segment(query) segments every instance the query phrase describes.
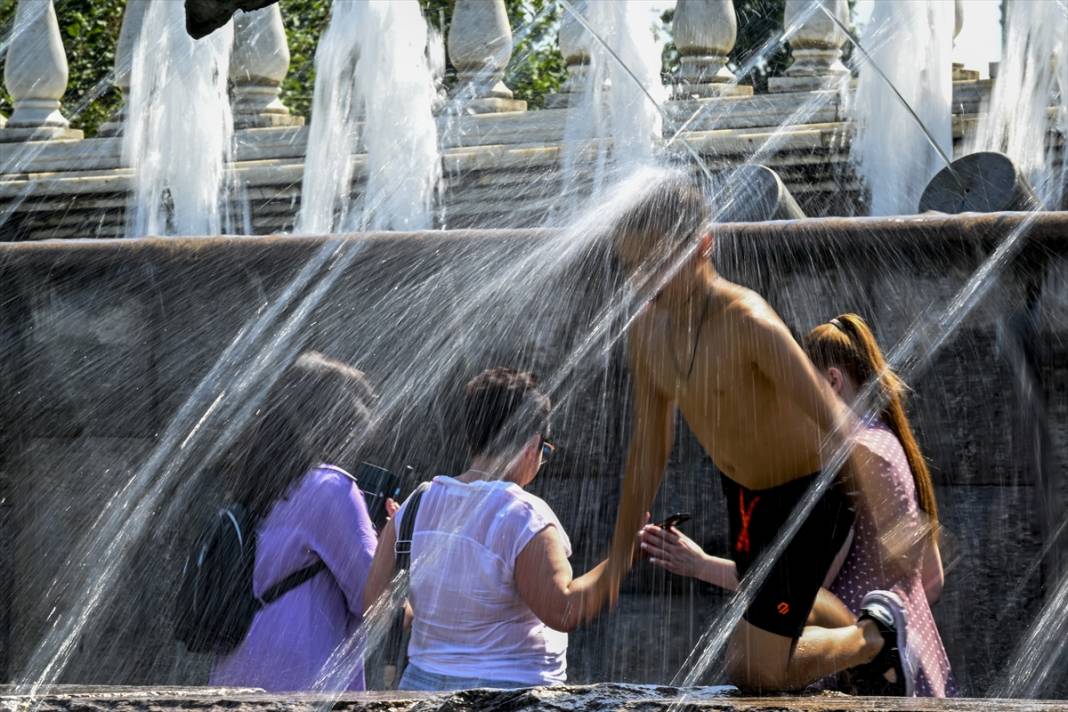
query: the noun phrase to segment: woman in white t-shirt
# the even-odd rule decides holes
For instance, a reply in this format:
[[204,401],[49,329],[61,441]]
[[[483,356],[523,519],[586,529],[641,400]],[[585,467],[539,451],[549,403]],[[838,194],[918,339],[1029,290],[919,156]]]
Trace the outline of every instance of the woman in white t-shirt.
[[[400,690],[436,691],[484,687],[508,688],[563,683],[566,679],[567,632],[596,616],[609,597],[608,579],[602,576],[606,561],[576,579],[569,564],[570,542],[557,517],[543,500],[525,491],[554,447],[547,440],[550,404],[530,374],[497,367],[481,373],[466,386],[465,428],[473,459],[460,477],[435,477],[419,502],[412,539],[409,600],[413,614],[408,666],[401,681]],[[364,597],[365,612],[386,591],[395,573],[395,541],[408,510],[407,502],[381,532]]]

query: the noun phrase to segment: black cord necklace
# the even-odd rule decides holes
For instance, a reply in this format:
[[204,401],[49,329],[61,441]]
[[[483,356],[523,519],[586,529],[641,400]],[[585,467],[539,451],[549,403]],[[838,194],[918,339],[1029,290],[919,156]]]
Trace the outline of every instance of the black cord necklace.
[[[697,327],[697,331],[685,376],[685,381],[689,381],[691,375],[695,364],[696,355],[700,341],[701,334],[705,323],[710,305],[710,300],[706,293],[704,296],[704,307]],[[677,350],[675,346],[675,339],[672,337],[670,350],[673,363],[677,372],[681,374],[682,370],[677,357]],[[692,304],[693,296],[692,292],[688,301],[688,305]]]

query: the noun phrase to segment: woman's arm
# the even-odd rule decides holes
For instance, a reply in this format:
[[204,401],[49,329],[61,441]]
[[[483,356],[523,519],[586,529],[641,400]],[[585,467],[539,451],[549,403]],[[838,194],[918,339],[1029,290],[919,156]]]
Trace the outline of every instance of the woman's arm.
[[674,527],[666,530],[655,525],[647,525],[640,532],[641,550],[650,557],[650,563],[676,574],[696,578],[724,589],[733,591],[737,589],[738,583],[737,570],[734,562],[727,559],[708,555],[699,545]]
[[925,530],[916,515],[917,508],[914,490],[900,487],[892,472],[895,464],[862,442],[858,442],[854,448],[859,495],[866,509],[872,515],[877,540],[877,547],[884,567],[894,582],[917,573],[924,574]]
[[515,561],[515,583],[519,595],[541,621],[555,630],[569,632],[597,616],[608,599],[608,588],[598,585],[608,567],[608,560],[603,561],[581,577],[574,578],[565,548],[555,527],[550,526],[543,529],[528,542]]
[[302,528],[306,533],[308,546],[324,563],[344,594],[347,607],[352,615],[359,616],[362,612],[364,589],[377,541],[373,525],[369,516],[364,498],[354,481],[344,475],[316,473],[317,480],[310,489],[302,491],[310,505],[302,513]]
[[395,574],[395,548],[396,534],[394,526],[394,519],[391,518],[384,527],[379,537],[364,590],[362,604],[365,615],[387,589]]
[[932,532],[927,539],[928,543],[927,549],[923,558],[923,583],[927,599],[930,604],[936,603],[940,598],[944,585],[944,571],[936,534]]

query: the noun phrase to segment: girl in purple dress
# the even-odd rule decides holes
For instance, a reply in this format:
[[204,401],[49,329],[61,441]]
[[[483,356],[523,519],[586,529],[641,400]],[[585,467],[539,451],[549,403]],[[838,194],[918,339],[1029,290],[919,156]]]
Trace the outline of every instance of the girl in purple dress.
[[[858,456],[864,459],[863,476],[878,479],[861,490],[883,493],[878,502],[859,499],[852,543],[825,585],[833,595],[820,591],[811,616],[838,625],[849,625],[861,611],[864,595],[873,590],[891,591],[901,600],[907,618],[908,650],[916,695],[942,697],[956,695],[949,662],[930,608],[942,593],[943,573],[938,544],[938,513],[931,476],[904,413],[902,393],[905,387],[888,366],[868,325],[856,314],[845,314],[813,329],[804,341],[811,359],[844,401],[853,403],[861,389],[877,377],[885,404],[879,416],[865,423],[855,439]],[[641,533],[642,548],[654,564],[677,574],[691,576],[730,590],[737,589],[738,581],[733,560],[707,555],[700,546],[674,528],[645,527]]]
[[[230,653],[215,660],[211,676],[212,685],[258,687],[271,691],[310,690],[321,676],[331,654],[361,622],[363,589],[377,540],[364,500],[353,478],[339,466],[347,464],[369,423],[373,393],[361,372],[316,353],[305,353],[285,372],[270,394],[246,441],[249,445],[239,464],[233,495],[250,513],[257,535],[253,587],[256,597],[295,572],[322,561],[326,568],[258,611],[243,642]],[[358,666],[340,682],[341,689],[364,690],[363,670]],[[338,686],[332,675],[331,688]]]

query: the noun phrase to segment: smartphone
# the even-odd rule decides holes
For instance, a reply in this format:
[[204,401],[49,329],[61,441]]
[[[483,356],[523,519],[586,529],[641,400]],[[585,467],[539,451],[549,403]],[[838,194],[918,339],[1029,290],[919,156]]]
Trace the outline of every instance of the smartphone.
[[389,497],[396,497],[399,491],[400,479],[397,475],[386,469],[363,461],[357,468],[354,476],[367,504],[369,514],[373,524],[379,531],[384,526],[388,517],[385,507],[385,500]]
[[655,524],[662,529],[667,529],[672,527],[676,527],[681,524],[691,519],[691,515],[688,513],[683,513],[679,512],[670,515],[662,521]]

